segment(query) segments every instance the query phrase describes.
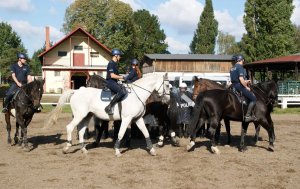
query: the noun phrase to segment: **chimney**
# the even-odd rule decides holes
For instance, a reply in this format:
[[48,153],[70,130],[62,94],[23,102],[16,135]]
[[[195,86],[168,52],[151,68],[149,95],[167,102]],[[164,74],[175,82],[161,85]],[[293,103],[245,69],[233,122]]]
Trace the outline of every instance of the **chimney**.
[[49,26],[46,26],[45,30],[46,32],[46,39],[45,43],[46,47],[46,51],[50,49],[50,31]]

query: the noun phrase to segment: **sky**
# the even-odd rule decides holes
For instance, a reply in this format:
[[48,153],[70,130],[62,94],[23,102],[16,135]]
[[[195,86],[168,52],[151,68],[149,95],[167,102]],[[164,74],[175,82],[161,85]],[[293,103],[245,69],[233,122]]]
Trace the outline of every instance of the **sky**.
[[[29,55],[31,57],[34,52],[43,46],[45,39],[45,26],[50,26],[50,40],[55,43],[66,35],[61,31],[64,21],[65,9],[75,0],[0,0],[0,22],[6,22],[11,25],[13,29],[20,36]],[[145,9],[159,18],[160,24],[166,35],[166,41],[169,46],[168,50],[173,54],[187,54],[189,51],[189,45],[191,42],[205,4],[205,0],[120,0],[126,3],[130,4],[133,10]],[[245,31],[243,22],[244,6],[246,0],[213,0],[213,5],[215,16],[219,24],[219,30],[235,36],[236,41],[240,41],[242,36]],[[292,0],[295,8],[291,19],[293,23],[300,25],[300,0]]]

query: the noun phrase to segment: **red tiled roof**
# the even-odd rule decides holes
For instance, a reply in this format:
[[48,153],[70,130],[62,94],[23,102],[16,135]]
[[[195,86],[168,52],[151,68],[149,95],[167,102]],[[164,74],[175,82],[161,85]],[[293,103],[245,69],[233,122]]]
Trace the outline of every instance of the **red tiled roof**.
[[101,43],[94,37],[89,33],[87,32],[83,29],[79,27],[79,28],[76,29],[71,32],[62,39],[53,45],[51,48],[46,51],[45,51],[39,55],[37,56],[40,57],[44,56],[44,55],[52,50],[60,44],[66,40],[70,37],[75,33],[78,31],[81,31],[82,32],[92,39],[95,43],[102,47],[103,49],[109,53],[111,53],[111,50]]
[[291,55],[289,56],[285,56],[274,58],[263,60],[257,61],[250,63],[246,64],[249,65],[266,64],[271,63],[285,63],[300,62],[300,55]]

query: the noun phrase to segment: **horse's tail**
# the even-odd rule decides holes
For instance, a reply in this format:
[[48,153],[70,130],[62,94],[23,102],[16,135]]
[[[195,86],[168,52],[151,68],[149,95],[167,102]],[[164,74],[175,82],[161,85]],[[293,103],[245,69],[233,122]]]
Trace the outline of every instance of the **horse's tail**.
[[[188,134],[191,136],[195,134],[198,129],[197,128],[196,130],[198,122],[200,124],[199,121],[205,121],[202,119],[205,119],[204,114],[205,114],[204,105],[204,93],[200,93],[195,101],[195,105],[193,109],[193,113],[190,124],[188,128]],[[202,125],[198,125],[200,126]]]
[[52,125],[55,125],[59,116],[59,115],[62,111],[62,109],[65,104],[65,103],[69,102],[72,95],[74,94],[75,90],[68,90],[64,92],[59,99],[59,100],[56,106],[50,113],[49,117],[44,124],[44,128],[47,128]]

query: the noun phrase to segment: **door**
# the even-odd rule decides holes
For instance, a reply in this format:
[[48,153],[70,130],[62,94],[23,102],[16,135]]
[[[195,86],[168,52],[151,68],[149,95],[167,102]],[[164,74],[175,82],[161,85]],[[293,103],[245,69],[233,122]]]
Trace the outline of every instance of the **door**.
[[84,66],[84,53],[73,53],[73,66]]

